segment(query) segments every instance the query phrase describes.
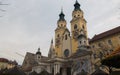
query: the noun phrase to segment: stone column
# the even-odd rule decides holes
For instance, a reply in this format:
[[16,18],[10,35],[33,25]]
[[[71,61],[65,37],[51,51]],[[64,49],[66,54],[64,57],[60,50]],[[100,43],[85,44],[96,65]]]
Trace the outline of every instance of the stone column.
[[60,73],[60,64],[59,63],[55,63],[54,66],[54,75],[57,75],[55,74]]
[[56,63],[56,75],[58,71],[57,65]]
[[57,73],[60,73],[60,64],[57,65],[58,70]]
[[47,66],[47,70],[50,74],[51,72],[51,66],[49,66],[51,65]]
[[60,64],[58,64],[58,73],[60,73]]
[[54,64],[54,75],[56,75],[56,64]]

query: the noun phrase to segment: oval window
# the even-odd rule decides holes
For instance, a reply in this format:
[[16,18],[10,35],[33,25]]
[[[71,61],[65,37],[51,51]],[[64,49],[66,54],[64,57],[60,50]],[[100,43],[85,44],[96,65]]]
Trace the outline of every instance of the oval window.
[[65,49],[64,54],[65,57],[68,57],[69,55],[69,49]]

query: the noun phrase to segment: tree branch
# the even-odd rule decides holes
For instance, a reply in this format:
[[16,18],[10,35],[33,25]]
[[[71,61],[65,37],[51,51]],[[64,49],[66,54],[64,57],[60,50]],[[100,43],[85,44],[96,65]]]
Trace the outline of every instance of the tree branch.
[[5,12],[7,10],[0,9],[0,11]]

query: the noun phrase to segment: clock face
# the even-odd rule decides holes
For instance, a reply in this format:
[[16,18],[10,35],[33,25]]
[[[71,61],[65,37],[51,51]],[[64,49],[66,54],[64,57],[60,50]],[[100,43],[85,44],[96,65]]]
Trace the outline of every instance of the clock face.
[[69,56],[69,49],[66,49],[64,52],[64,56],[67,57]]

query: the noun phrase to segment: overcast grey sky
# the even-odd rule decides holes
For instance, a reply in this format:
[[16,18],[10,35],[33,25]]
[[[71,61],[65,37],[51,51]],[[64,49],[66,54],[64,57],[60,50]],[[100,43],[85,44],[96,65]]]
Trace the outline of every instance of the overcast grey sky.
[[[65,18],[67,21],[67,26],[70,30],[70,21],[72,17],[72,12],[74,8],[74,6],[75,0],[1,0],[5,3],[10,4],[6,6],[0,6],[0,8],[7,10],[5,11],[7,12],[1,12],[0,10],[0,16],[4,16],[2,17],[0,17],[0,57],[8,58],[9,59],[14,60],[14,59],[18,61],[20,64],[22,63],[24,58],[15,53],[17,52],[25,56],[26,52],[31,52],[35,53],[36,52],[38,47],[40,47],[43,55],[47,55],[50,46],[50,42],[53,37],[54,39],[54,31],[57,25],[56,24],[59,17],[60,16],[58,16],[61,10],[61,7],[63,7],[63,10],[65,14]],[[120,26],[120,0],[79,0],[77,1],[81,4],[81,8],[84,12],[85,18],[87,21],[88,36],[91,38],[96,34],[98,34],[118,26]]]

